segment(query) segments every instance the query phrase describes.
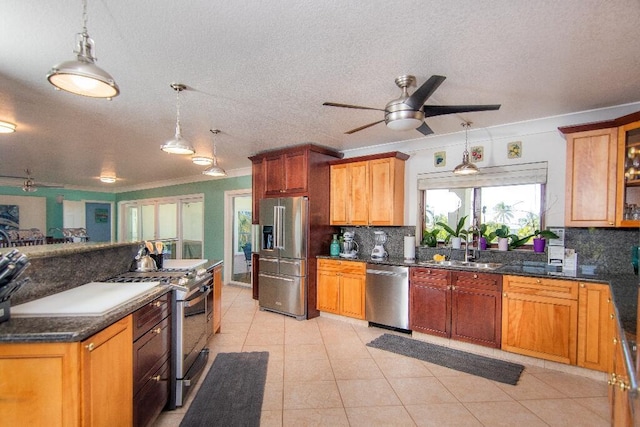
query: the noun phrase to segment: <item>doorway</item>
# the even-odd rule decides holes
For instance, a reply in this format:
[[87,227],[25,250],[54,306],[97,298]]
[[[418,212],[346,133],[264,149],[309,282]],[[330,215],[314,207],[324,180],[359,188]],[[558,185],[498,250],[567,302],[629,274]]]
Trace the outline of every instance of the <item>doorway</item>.
[[108,203],[99,203],[87,202],[85,205],[85,221],[87,234],[92,242],[111,242],[111,205]]
[[237,284],[242,286],[251,287],[252,218],[252,194],[250,189],[245,190],[237,190],[225,192],[225,252],[224,264],[229,267],[224,269],[224,282]]

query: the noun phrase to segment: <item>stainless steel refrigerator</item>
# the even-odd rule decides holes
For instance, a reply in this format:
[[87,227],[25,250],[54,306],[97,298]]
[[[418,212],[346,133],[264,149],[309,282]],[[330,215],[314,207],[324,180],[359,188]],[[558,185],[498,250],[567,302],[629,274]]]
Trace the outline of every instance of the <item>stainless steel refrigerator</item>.
[[307,249],[308,227],[308,197],[291,197],[289,198],[269,198],[260,200],[259,223],[260,227],[259,274],[259,305],[261,309],[280,313],[303,319],[307,318]]

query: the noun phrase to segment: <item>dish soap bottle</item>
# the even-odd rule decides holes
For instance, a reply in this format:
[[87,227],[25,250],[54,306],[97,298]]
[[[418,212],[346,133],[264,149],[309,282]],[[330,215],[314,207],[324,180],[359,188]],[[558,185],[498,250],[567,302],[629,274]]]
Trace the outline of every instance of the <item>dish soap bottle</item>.
[[333,240],[331,241],[330,248],[330,256],[339,256],[340,250],[340,245],[337,236],[337,234],[333,234]]

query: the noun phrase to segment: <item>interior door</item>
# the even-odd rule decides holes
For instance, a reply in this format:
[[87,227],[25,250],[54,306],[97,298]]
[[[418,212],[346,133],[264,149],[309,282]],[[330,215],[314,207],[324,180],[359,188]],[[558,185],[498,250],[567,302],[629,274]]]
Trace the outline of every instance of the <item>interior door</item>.
[[109,242],[112,240],[111,233],[111,224],[112,220],[111,215],[111,205],[108,203],[99,203],[87,202],[85,205],[85,221],[87,233],[91,242]]

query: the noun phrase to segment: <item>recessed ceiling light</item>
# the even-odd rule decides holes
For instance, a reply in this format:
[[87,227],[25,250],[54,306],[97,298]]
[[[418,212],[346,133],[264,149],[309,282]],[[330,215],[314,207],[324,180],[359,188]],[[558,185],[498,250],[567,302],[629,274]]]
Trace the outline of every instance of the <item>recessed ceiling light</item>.
[[101,176],[100,179],[101,182],[106,183],[114,183],[116,182],[116,178],[113,176]]
[[15,132],[16,128],[16,125],[12,123],[3,121],[0,121],[0,133],[11,133]]

